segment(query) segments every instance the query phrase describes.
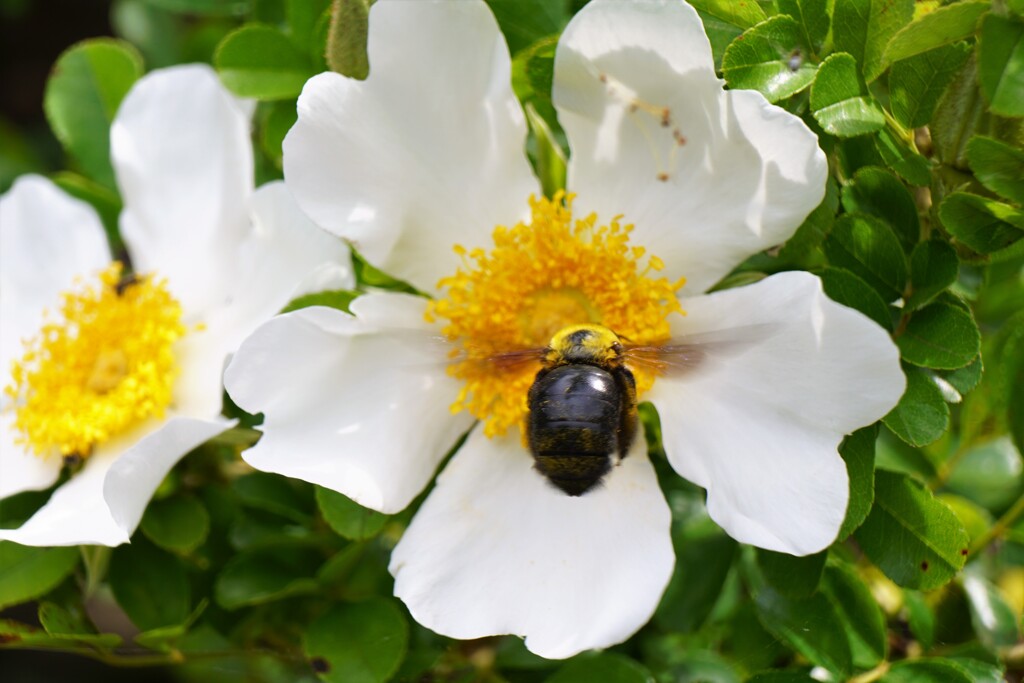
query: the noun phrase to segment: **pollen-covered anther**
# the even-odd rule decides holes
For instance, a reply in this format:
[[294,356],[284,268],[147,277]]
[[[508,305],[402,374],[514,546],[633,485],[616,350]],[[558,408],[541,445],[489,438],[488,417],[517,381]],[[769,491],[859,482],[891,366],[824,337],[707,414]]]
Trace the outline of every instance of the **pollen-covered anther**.
[[161,416],[170,403],[177,370],[173,345],[187,332],[181,321],[181,307],[167,289],[166,283],[149,276],[134,276],[129,287],[123,285],[121,264],[115,263],[101,274],[97,283],[78,282],[75,289],[62,295],[59,310],[48,318],[35,338],[27,341],[24,355],[12,365],[12,381],[4,391],[14,402],[16,441],[38,455],[89,455],[94,447],[147,418]]
[[[683,312],[676,296],[685,281],[652,276],[663,268],[661,260],[628,243],[633,226],[622,223],[620,215],[601,225],[596,214],[574,219],[572,212],[573,195],[557,194],[552,200],[530,197],[531,219],[511,227],[497,226],[493,233],[494,246],[492,250],[455,248],[464,266],[438,284],[447,294],[428,305],[427,320],[442,320],[444,335],[461,345],[462,352],[449,371],[465,383],[452,411],[466,410],[483,421],[485,434],[492,436],[504,433],[510,426],[523,426],[528,391],[539,366],[535,363],[493,362],[507,352],[545,347],[555,333],[568,325],[594,323],[605,325],[633,344],[656,344],[669,338],[669,314]],[[640,392],[650,387],[655,378],[640,371],[636,375]]]

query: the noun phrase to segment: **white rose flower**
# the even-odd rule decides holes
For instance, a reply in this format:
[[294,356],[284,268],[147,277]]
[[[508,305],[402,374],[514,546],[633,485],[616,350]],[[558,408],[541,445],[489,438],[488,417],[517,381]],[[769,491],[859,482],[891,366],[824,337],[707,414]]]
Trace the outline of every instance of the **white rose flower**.
[[[225,374],[226,388],[240,407],[265,414],[262,441],[242,455],[252,466],[326,486],[380,512],[400,512],[427,486],[446,453],[475,420],[482,421],[448,463],[391,556],[396,592],[420,624],[456,639],[518,633],[534,653],[555,659],[624,641],[650,618],[673,571],[670,514],[641,437],[595,491],[569,497],[538,474],[518,430],[526,415],[526,393],[538,368],[480,362],[491,353],[545,344],[555,330],[578,323],[601,323],[635,344],[658,344],[677,336],[772,330],[743,349],[676,377],[633,368],[641,397],[658,408],[669,462],[679,474],[707,489],[709,515],[738,541],[799,555],[817,552],[835,541],[849,497],[847,471],[836,448],[845,434],[879,419],[895,405],[905,385],[896,348],[885,331],[863,315],[825,298],[819,279],[805,272],[780,273],[745,287],[702,294],[745,258],[786,240],[823,198],[828,166],[813,133],[799,120],[750,91],[724,91],[714,72],[710,46],[695,10],[678,0],[593,0],[574,17],[557,44],[552,95],[572,152],[568,173],[569,196],[542,200],[524,153],[527,126],[509,82],[510,58],[493,17],[483,1],[409,2],[378,1],[371,10],[368,46],[371,75],[363,82],[327,72],[308,81],[300,98],[298,122],[285,140],[285,182],[312,220],[357,245],[368,260],[435,298],[376,292],[355,300],[350,314],[314,307],[276,317],[243,343]],[[446,371],[444,348],[410,342],[410,330],[447,335],[465,351]]]
[[23,176],[0,201],[0,365],[6,374],[0,413],[0,499],[27,490],[47,489],[58,479],[64,458],[84,459],[84,465],[20,528],[0,530],[0,539],[41,546],[92,544],[114,546],[128,541],[160,481],[183,455],[234,424],[221,416],[223,366],[243,338],[300,292],[352,285],[346,245],[308,221],[280,181],[254,190],[249,108],[233,98],[207,66],[184,66],[156,71],[139,80],[125,98],[111,127],[111,156],[124,202],[120,225],[134,275],[128,278],[111,256],[100,220],[93,209],[39,176]]

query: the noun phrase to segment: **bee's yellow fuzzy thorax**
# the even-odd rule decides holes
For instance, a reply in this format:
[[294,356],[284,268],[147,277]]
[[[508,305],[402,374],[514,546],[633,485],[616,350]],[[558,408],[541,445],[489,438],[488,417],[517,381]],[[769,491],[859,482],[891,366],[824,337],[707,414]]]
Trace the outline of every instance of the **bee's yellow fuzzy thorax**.
[[601,325],[591,324],[569,325],[555,333],[548,345],[544,360],[545,366],[550,367],[570,363],[588,363],[603,367],[615,366],[620,362],[621,346],[619,338],[612,330]]
[[[670,338],[669,314],[682,312],[676,294],[686,281],[653,276],[664,267],[659,258],[646,255],[643,247],[628,245],[632,228],[615,217],[606,225],[599,225],[595,213],[579,219],[572,216],[573,196],[559,193],[552,199],[530,197],[531,220],[510,227],[498,226],[493,232],[494,246],[492,250],[455,248],[465,265],[438,284],[447,295],[430,303],[426,317],[430,322],[444,318],[442,333],[462,346],[464,359],[452,365],[450,373],[466,383],[452,411],[466,410],[485,422],[484,429],[488,437],[505,433],[510,426],[521,425],[527,412],[526,395],[539,366],[535,364],[501,368],[481,361],[505,351],[547,347],[556,335],[571,325],[600,326],[636,344],[654,344]],[[638,390],[649,388],[654,378],[637,374]]]
[[100,282],[63,294],[57,320],[47,320],[36,337],[26,342],[26,353],[12,364],[12,382],[4,391],[14,402],[16,441],[39,455],[89,455],[93,447],[148,417],[161,415],[170,402],[177,370],[173,344],[185,334],[180,304],[172,297],[165,283],[143,275],[126,286],[121,282],[122,266],[117,262],[100,274]]

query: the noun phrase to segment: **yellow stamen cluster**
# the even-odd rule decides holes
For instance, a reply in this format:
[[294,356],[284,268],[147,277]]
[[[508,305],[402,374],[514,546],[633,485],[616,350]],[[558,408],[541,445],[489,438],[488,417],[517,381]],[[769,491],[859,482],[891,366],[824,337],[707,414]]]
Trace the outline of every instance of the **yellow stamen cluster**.
[[57,454],[87,456],[96,445],[151,416],[161,416],[171,400],[173,384],[178,372],[172,346],[186,331],[181,321],[182,309],[167,289],[166,283],[145,275],[123,282],[121,263],[115,263],[101,274],[99,284],[80,285],[77,290],[63,294],[57,319],[48,319],[36,337],[26,342],[26,353],[12,365],[12,382],[4,392],[14,400],[17,441],[39,455]]
[[[617,216],[607,225],[598,225],[596,214],[573,220],[571,195],[557,194],[553,200],[531,197],[532,221],[509,228],[500,225],[493,232],[493,250],[455,248],[465,263],[455,274],[439,281],[447,296],[429,304],[427,320],[447,319],[442,333],[462,346],[460,357],[450,368],[450,374],[466,382],[452,410],[466,410],[483,421],[487,436],[503,434],[513,425],[522,426],[527,411],[526,396],[539,366],[535,363],[511,363],[493,362],[505,352],[546,346],[555,332],[571,324],[602,323],[630,344],[655,344],[667,340],[670,334],[668,315],[683,312],[675,295],[685,282],[650,276],[664,267],[661,261],[652,255],[641,265],[645,249],[627,244],[633,225],[623,225]],[[639,392],[653,385],[654,376],[635,370]]]

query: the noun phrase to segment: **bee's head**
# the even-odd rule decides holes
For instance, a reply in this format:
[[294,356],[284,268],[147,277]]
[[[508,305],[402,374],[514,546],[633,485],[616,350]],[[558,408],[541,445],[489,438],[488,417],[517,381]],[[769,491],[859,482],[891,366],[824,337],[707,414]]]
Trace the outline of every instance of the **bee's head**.
[[571,325],[560,330],[552,337],[545,354],[544,362],[547,367],[570,364],[588,364],[606,368],[617,366],[621,361],[622,346],[618,336],[610,329],[597,324]]

